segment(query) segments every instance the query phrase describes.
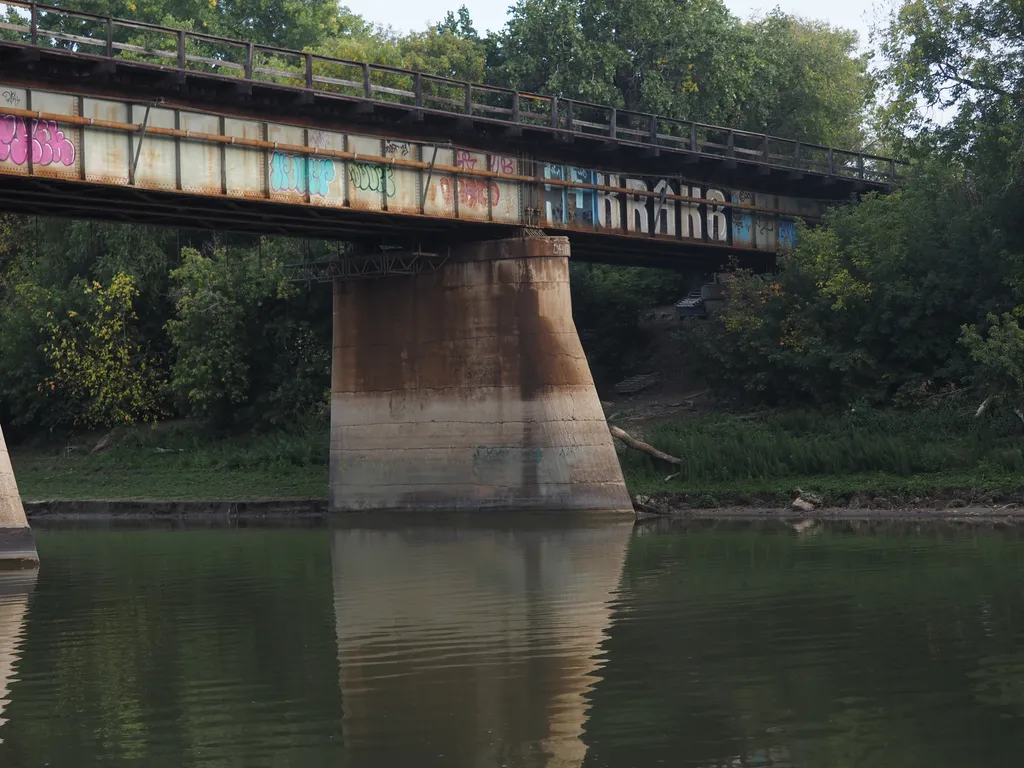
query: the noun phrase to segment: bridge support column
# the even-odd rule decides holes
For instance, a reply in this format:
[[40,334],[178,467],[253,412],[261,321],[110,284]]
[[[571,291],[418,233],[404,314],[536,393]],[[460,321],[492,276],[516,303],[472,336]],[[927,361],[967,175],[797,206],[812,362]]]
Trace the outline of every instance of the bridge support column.
[[530,511],[632,511],[600,401],[572,319],[568,268],[569,246],[567,238],[531,237],[478,243],[462,248],[437,272],[411,277],[335,283],[330,492],[331,510],[448,511],[481,510]]
[[18,490],[1,426],[0,428],[0,570],[11,567],[34,567],[39,563],[33,536],[26,517]]

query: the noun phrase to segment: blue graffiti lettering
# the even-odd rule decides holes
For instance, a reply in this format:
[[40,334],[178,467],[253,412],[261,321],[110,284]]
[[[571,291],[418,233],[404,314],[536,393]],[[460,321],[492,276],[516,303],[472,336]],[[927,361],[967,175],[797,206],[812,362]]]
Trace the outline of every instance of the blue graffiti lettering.
[[271,159],[271,190],[277,192],[296,192],[304,195],[308,189],[311,196],[326,197],[329,193],[330,185],[337,177],[334,159],[308,158],[278,152],[274,152]]

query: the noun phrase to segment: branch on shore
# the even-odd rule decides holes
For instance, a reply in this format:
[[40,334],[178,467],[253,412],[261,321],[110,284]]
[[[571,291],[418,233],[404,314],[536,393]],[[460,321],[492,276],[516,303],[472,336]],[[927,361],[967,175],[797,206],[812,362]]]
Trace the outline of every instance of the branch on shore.
[[993,400],[995,396],[990,394],[979,407],[975,415],[976,418],[980,418],[987,411]]
[[644,442],[637,440],[620,428],[612,426],[610,428],[611,435],[621,441],[631,448],[646,453],[654,458],[676,466],[681,465],[681,460],[663,452]]

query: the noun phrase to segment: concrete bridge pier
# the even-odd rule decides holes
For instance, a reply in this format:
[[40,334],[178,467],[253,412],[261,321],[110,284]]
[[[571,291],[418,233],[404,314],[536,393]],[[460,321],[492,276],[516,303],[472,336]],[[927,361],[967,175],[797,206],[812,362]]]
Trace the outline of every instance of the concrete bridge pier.
[[0,570],[15,567],[34,567],[38,565],[38,557],[33,536],[26,517],[1,427],[0,428]]
[[627,513],[632,509],[605,419],[571,314],[567,237],[530,237],[474,243],[457,250],[440,270],[419,276],[335,283],[330,490],[330,506],[333,511],[605,511]]

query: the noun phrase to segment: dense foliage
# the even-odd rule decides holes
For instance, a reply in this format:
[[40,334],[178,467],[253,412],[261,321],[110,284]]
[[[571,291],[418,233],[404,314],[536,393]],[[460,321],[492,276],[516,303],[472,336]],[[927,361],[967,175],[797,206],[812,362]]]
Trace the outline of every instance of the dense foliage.
[[1024,265],[1024,135],[1024,5],[993,0],[911,0],[894,13],[881,39],[889,64],[879,77],[890,99],[878,111],[878,124],[888,142],[916,159],[909,180],[895,195],[867,197],[860,205],[834,210],[817,230],[802,232],[798,249],[772,275],[735,274],[729,282],[729,308],[705,325],[689,325],[683,336],[713,381],[761,402],[902,403],[974,385],[978,403],[990,395],[1000,397],[1011,415],[1024,402],[1024,286],[1021,276]]
[[750,23],[739,23],[719,0],[519,0],[504,31],[489,43],[489,72],[504,82],[523,89],[563,95],[645,111],[784,135],[808,141],[860,146],[863,111],[872,91],[865,57],[856,54],[856,34],[776,13]]

